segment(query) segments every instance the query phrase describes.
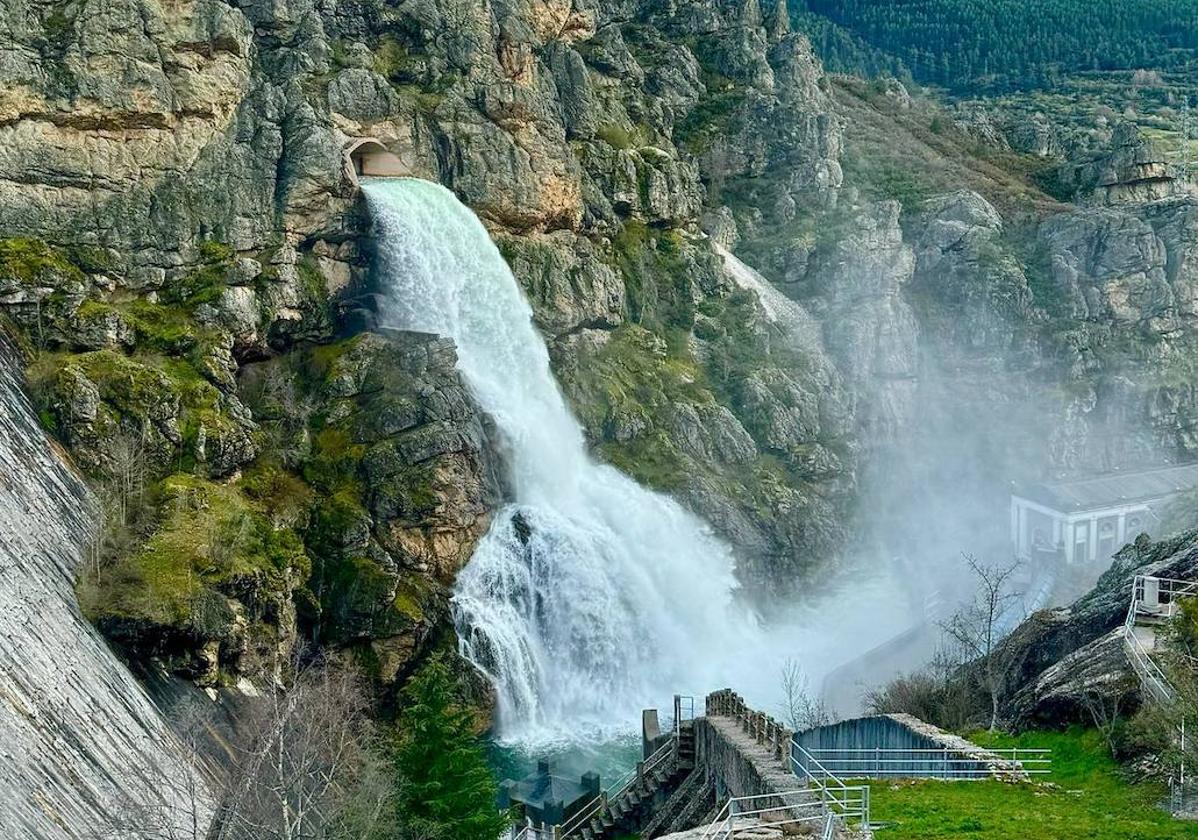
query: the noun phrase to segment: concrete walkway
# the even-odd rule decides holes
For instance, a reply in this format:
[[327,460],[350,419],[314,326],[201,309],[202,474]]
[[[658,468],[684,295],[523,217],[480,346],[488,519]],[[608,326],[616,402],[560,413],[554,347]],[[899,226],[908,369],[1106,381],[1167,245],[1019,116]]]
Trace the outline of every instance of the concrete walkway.
[[757,777],[751,794],[792,791],[806,786],[790,769],[789,749],[784,753],[781,761],[777,760],[772,749],[757,742],[751,734],[745,732],[740,722],[735,718],[713,715],[706,717],[708,723],[719,735],[746,763]]

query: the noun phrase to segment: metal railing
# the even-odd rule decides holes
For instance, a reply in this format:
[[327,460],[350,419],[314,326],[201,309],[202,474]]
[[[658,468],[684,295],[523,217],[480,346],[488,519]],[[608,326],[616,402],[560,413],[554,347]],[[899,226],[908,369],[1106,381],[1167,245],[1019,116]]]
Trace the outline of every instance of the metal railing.
[[671,755],[677,743],[676,739],[671,738],[632,770],[620,777],[558,828],[556,836],[564,840],[580,832],[585,825],[598,816],[612,803],[616,802],[634,785],[661,767]]
[[802,753],[818,761],[826,771],[848,778],[922,778],[969,779],[1031,775],[1045,775],[1051,773],[1051,749],[1007,748],[981,750],[975,754],[950,748],[805,748],[796,746]]
[[1142,575],[1137,575],[1133,580],[1132,595],[1124,625],[1124,640],[1129,659],[1143,686],[1155,701],[1168,704],[1176,697],[1176,691],[1134,630],[1141,618],[1168,619],[1177,613],[1179,597],[1198,593],[1198,582]]
[[838,818],[836,814],[829,812],[826,817],[824,827],[821,836],[821,840],[833,840],[834,835]]
[[1198,593],[1198,581],[1192,581],[1143,575],[1136,575],[1133,581],[1133,590],[1132,605],[1139,614],[1155,615],[1166,618],[1171,617],[1177,612],[1177,598]]
[[674,717],[673,730],[676,736],[680,734],[682,723],[695,720],[695,697],[687,695],[674,695]]
[[756,829],[760,819],[764,817],[770,828],[781,828],[825,821],[827,815],[821,802],[812,799],[812,792],[808,787],[788,791],[730,798],[701,836],[701,840],[723,840],[736,837],[740,832]]
[[[1163,705],[1171,704],[1177,697],[1176,691],[1144,645],[1136,631],[1142,619],[1168,620],[1177,614],[1181,597],[1198,595],[1198,582],[1143,575],[1137,575],[1133,580],[1132,594],[1124,626],[1124,643],[1129,660],[1143,687],[1152,700]],[[1185,790],[1187,782],[1184,757],[1177,769],[1177,777],[1170,779],[1171,797],[1170,805],[1175,814],[1184,806],[1178,799],[1178,793]],[[1186,737],[1186,722],[1183,717],[1178,730],[1178,735],[1183,757]]]
[[799,744],[793,742],[793,750],[790,756],[791,766],[797,776],[805,779],[809,787],[816,790],[826,811],[835,814],[847,822],[851,817],[859,820],[862,826],[868,826],[870,818],[870,790],[868,785],[848,785],[826,767],[814,756]]

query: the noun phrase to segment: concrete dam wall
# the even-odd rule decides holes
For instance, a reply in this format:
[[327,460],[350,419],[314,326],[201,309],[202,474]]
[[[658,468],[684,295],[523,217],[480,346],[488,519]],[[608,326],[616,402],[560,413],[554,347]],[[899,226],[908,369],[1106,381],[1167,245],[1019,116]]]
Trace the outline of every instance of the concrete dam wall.
[[62,460],[40,426],[35,411],[21,388],[21,360],[0,334],[0,836],[8,840],[48,840],[114,837],[191,837],[191,819],[206,827],[211,810],[202,786],[182,763],[163,718],[140,686],[79,611],[73,584],[95,526],[97,508],[85,485]]

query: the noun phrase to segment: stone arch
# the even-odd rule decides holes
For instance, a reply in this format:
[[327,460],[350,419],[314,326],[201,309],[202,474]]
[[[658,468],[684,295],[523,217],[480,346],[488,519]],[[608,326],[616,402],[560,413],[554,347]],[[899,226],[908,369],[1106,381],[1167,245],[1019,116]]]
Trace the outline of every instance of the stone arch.
[[357,184],[362,177],[403,177],[411,175],[410,168],[397,155],[391,152],[378,140],[372,137],[354,139],[346,145],[343,153],[345,162],[346,174],[353,183]]

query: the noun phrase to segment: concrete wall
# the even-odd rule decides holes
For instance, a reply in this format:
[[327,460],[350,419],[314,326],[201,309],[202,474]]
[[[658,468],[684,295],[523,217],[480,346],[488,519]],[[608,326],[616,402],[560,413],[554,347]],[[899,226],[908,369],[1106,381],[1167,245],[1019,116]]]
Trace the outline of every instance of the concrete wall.
[[23,393],[19,372],[24,365],[16,352],[0,337],[0,724],[0,836],[6,840],[82,840],[100,837],[188,837],[193,816],[203,832],[212,812],[202,782],[192,778],[158,710],[77,607],[74,587],[75,575],[94,531],[99,508],[83,483],[68,467],[41,430],[36,411]]

